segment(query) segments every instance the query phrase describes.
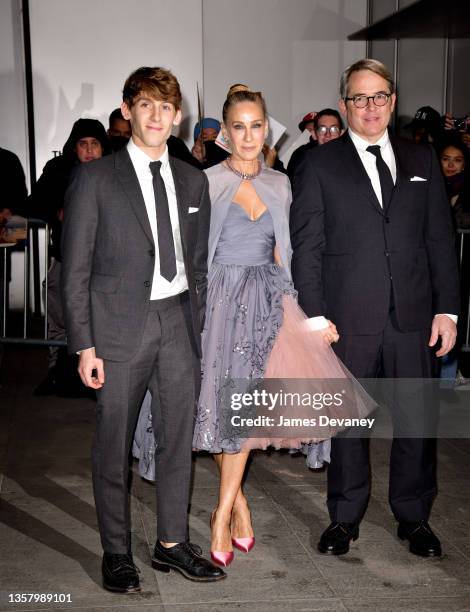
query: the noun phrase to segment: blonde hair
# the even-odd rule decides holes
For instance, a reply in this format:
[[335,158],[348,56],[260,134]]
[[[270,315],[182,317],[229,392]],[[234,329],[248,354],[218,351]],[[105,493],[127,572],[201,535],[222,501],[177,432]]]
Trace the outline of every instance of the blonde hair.
[[222,114],[224,123],[226,123],[228,113],[231,107],[242,102],[253,102],[260,105],[263,113],[263,118],[266,119],[267,115],[266,103],[261,92],[257,91],[258,92],[253,91],[247,86],[243,84],[233,84],[230,88],[223,106]]

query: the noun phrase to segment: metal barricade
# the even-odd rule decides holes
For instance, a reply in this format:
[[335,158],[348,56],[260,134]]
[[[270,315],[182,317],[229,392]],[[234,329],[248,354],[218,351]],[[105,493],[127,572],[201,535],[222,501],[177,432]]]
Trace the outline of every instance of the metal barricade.
[[[39,346],[66,346],[66,340],[56,340],[48,338],[48,283],[50,231],[46,222],[36,219],[28,219],[26,239],[23,244],[0,244],[0,263],[3,273],[3,285],[1,289],[0,302],[3,306],[0,324],[0,344],[21,344]],[[24,249],[23,275],[23,304],[22,335],[8,335],[9,299],[8,257],[12,251],[16,251]],[[457,229],[459,244],[459,256],[461,279],[463,311],[460,316],[463,330],[463,343],[460,349],[464,352],[470,352],[470,229]],[[42,328],[44,333],[30,337],[31,325],[31,318],[35,317],[36,321],[41,320],[41,285],[45,288],[43,296],[44,310]],[[44,250],[44,284],[41,283],[39,239],[39,231],[42,227],[45,231]],[[33,295],[30,301],[30,295],[31,289]]]
[[[66,346],[66,340],[56,340],[48,338],[48,282],[50,233],[48,224],[41,220],[35,219],[26,219],[26,239],[15,243],[0,243],[0,256],[3,255],[1,262],[3,274],[3,285],[1,293],[2,317],[0,324],[0,344],[21,344],[37,346]],[[10,298],[9,283],[9,263],[12,253],[24,252],[23,265],[23,295],[22,332],[17,331],[19,327],[17,321],[13,333],[9,333],[12,327],[10,319],[14,318],[14,314],[9,307]],[[44,283],[41,283],[41,274],[39,240],[39,231],[44,228]],[[44,316],[41,307],[42,299],[44,304]],[[33,319],[37,325],[33,327]],[[42,286],[45,290],[42,295]]]

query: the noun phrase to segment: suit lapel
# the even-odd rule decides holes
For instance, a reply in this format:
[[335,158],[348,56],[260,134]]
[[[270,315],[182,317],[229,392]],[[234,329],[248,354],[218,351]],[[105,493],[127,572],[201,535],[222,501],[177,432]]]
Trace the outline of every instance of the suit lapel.
[[155,246],[144,200],[137,176],[126,147],[115,153],[115,167],[118,179],[141,226],[146,236],[153,246]]
[[348,133],[344,137],[343,160],[344,168],[350,175],[356,184],[356,189],[364,195],[368,201],[379,214],[383,215],[384,212],[376,195],[372,186],[372,184],[359,155]]
[[188,202],[188,195],[185,175],[177,161],[170,155],[169,160],[174,182],[175,188],[181,239],[184,256],[186,257],[186,248],[187,246],[186,241],[187,230]]
[[390,140],[394,155],[396,164],[396,170],[397,176],[394,190],[386,212],[389,213],[392,206],[398,199],[403,185],[410,176],[406,169],[406,162],[403,157],[399,142],[399,141],[390,134]]

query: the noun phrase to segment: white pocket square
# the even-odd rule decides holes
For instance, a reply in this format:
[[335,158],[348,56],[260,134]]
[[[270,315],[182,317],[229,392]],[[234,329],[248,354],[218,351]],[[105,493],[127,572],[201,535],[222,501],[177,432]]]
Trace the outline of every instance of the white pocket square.
[[424,178],[418,176],[414,176],[410,178],[410,181],[422,181],[426,182],[427,180],[428,179]]
[[199,211],[199,208],[197,207],[189,207],[188,212],[189,213],[195,213]]

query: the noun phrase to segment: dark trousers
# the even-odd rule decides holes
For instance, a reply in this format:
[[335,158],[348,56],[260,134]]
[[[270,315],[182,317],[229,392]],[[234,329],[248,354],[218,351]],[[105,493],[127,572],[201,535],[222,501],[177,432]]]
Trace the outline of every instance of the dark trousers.
[[126,362],[115,362],[108,360],[104,361],[105,384],[98,393],[96,428],[92,453],[94,495],[103,550],[108,553],[124,554],[130,551],[129,462],[129,456],[140,407],[147,388],[152,394],[152,415],[156,440],[158,445],[155,458],[157,507],[157,538],[165,542],[185,542],[188,536],[187,517],[189,498],[192,444],[195,404],[199,386],[200,368],[199,361],[191,346],[188,330],[189,312],[189,301],[187,292],[181,295],[151,302],[139,350]]
[[[54,258],[48,272],[48,287],[47,291],[48,305],[47,315],[48,325],[48,338],[55,340],[65,340],[66,336],[63,310],[60,289],[61,263]],[[56,365],[59,353],[59,346],[49,346],[49,370]]]
[[[433,376],[435,365],[434,349],[428,347],[430,332],[399,332],[394,323],[393,311],[383,332],[378,335],[343,335],[335,348],[337,354],[356,378],[429,378]],[[407,437],[396,437],[392,443],[390,462],[389,501],[396,520],[413,522],[428,519],[437,490],[436,477],[436,439],[428,437],[415,438]],[[331,520],[340,522],[359,523],[366,509],[370,493],[369,439],[339,437],[332,439],[331,462],[328,468],[328,498],[327,503]],[[408,415],[399,412],[403,408],[397,400],[391,407],[393,424],[406,422]],[[421,405],[417,410],[425,410],[433,407]]]

